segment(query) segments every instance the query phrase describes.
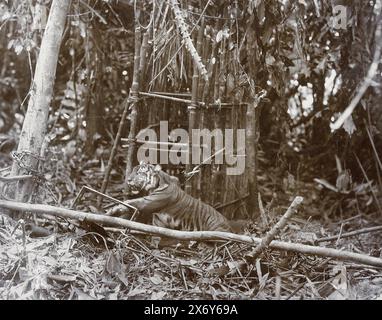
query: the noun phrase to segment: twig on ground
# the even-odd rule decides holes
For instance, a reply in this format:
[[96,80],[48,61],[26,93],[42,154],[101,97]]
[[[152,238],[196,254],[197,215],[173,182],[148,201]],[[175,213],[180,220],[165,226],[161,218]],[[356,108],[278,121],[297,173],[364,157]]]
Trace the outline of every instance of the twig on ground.
[[22,175],[18,176],[5,176],[7,177],[0,176],[0,181],[4,181],[9,182],[14,181],[25,180],[30,179],[34,177],[33,175]]
[[246,258],[251,260],[254,261],[254,260],[271,242],[274,238],[279,232],[287,223],[293,214],[296,213],[299,206],[303,201],[303,197],[297,196],[293,201],[292,203],[286,212],[283,216],[262,239],[260,244],[250,253],[248,254]]
[[261,219],[263,228],[267,228],[269,226],[269,222],[265,211],[264,208],[263,203],[262,201],[260,191],[258,194],[258,202],[260,214]]

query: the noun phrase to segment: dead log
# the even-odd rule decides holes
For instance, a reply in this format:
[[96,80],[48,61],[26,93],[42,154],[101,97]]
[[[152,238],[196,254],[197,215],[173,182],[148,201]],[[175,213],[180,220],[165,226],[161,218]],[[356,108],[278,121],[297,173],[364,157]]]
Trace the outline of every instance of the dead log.
[[[116,227],[123,227],[151,234],[173,238],[180,240],[192,240],[196,241],[207,240],[224,240],[241,242],[256,246],[261,243],[262,239],[246,235],[242,235],[225,232],[213,231],[181,231],[168,229],[144,224],[119,218],[102,215],[71,210],[69,209],[40,204],[29,204],[4,200],[0,200],[0,207],[21,212],[31,212],[37,214],[44,214],[83,221],[87,220],[107,226]],[[334,258],[338,260],[347,261],[378,267],[382,267],[382,259],[361,254],[328,248],[306,245],[273,240],[269,245],[269,248],[285,251],[290,251],[300,253]]]

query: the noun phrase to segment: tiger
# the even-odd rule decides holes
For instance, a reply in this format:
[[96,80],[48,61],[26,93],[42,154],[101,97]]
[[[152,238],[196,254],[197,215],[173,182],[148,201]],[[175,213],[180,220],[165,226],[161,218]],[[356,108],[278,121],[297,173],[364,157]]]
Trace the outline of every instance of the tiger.
[[[234,231],[230,224],[228,219],[211,206],[198,199],[194,198],[181,189],[178,179],[161,170],[160,165],[156,165],[141,163],[133,169],[127,180],[127,195],[144,195],[124,202],[138,209],[144,220],[151,216],[151,225],[185,231],[213,231],[232,232]],[[108,215],[120,215],[124,213],[129,209],[122,205],[117,205],[107,212]]]

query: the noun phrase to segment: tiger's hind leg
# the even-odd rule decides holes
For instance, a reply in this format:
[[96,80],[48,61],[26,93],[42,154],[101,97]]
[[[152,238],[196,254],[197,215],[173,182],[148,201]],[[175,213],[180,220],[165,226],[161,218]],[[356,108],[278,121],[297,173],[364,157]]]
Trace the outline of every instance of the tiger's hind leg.
[[[174,219],[174,217],[173,217],[167,213],[154,213],[152,219],[152,225],[155,226],[160,227],[177,230],[181,230],[181,224],[179,220]],[[170,238],[168,237],[152,236],[151,239],[151,244],[156,248],[163,247],[174,246],[179,243],[179,240]]]
[[152,225],[155,226],[171,229],[178,230],[182,229],[181,228],[181,224],[179,220],[174,218],[174,217],[167,213],[154,213],[152,219]]

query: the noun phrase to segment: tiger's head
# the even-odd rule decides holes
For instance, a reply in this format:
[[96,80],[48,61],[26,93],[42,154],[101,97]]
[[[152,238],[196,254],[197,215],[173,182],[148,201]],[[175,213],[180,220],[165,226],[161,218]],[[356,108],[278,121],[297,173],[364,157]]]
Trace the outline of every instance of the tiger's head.
[[165,190],[170,184],[180,185],[177,177],[171,176],[162,170],[160,165],[156,165],[148,164],[141,162],[138,166],[134,167],[132,171],[127,180],[127,194],[132,196],[137,195],[146,195],[152,193],[154,190],[157,191]]
[[151,164],[142,163],[134,168],[133,169],[127,180],[127,191],[128,195],[136,195],[144,193],[147,194],[154,190],[159,186],[160,182],[160,177],[159,173],[161,172],[161,167],[158,165],[155,166]]

